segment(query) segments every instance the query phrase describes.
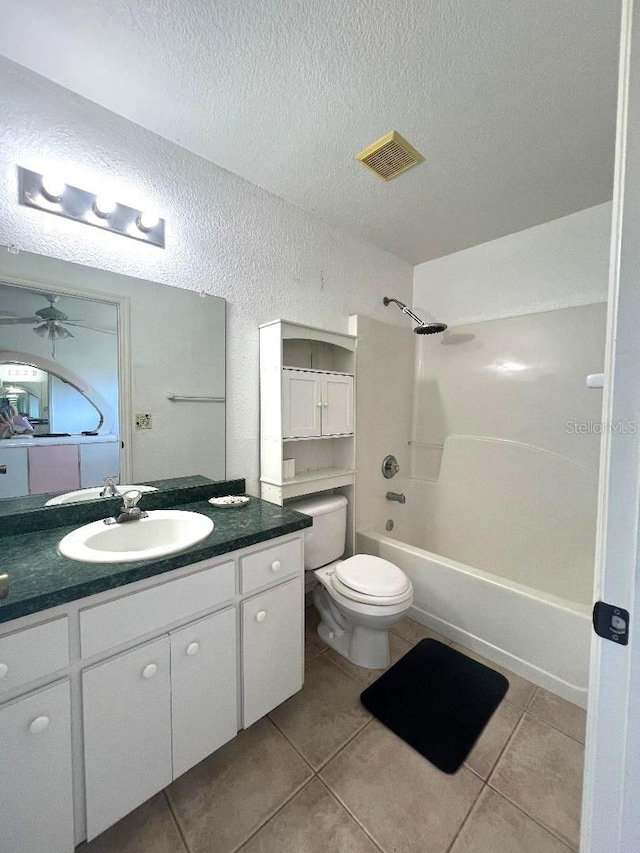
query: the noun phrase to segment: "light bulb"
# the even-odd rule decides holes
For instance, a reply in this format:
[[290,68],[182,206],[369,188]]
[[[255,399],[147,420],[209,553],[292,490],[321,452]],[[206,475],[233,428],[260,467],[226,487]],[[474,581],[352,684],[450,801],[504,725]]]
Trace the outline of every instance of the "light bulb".
[[143,211],[136,221],[136,224],[139,229],[144,232],[149,232],[159,223],[159,217],[157,213],[153,211]]
[[93,204],[93,210],[96,215],[102,218],[108,218],[113,213],[117,206],[117,203],[109,195],[98,195]]
[[59,201],[66,187],[65,183],[61,178],[54,174],[48,174],[43,176],[41,185],[42,193],[49,201],[55,202]]

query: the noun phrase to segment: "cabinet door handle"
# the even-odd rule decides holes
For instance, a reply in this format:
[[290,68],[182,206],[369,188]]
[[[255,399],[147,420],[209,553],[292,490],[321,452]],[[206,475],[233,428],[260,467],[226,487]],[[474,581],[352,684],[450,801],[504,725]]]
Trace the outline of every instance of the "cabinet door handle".
[[156,673],[158,668],[156,663],[150,663],[142,669],[142,674],[143,678],[148,679],[152,678]]
[[322,403],[323,407],[328,407],[328,402],[324,402]]
[[29,729],[30,733],[35,734],[39,734],[45,731],[48,727],[50,722],[50,718],[44,715],[35,718],[29,725]]
[[7,674],[9,670],[8,664],[4,663],[0,663],[0,679],[4,678]]
[[263,610],[262,610],[257,613],[255,617],[257,622],[261,623],[265,621],[267,616],[267,612]]
[[317,404],[318,407],[322,407],[323,404],[322,401],[319,401]]
[[280,560],[274,560],[271,565],[271,567],[272,571],[276,572],[280,570],[282,565]]
[[195,641],[187,645],[186,651],[187,656],[193,656],[197,654],[200,648],[199,642]]

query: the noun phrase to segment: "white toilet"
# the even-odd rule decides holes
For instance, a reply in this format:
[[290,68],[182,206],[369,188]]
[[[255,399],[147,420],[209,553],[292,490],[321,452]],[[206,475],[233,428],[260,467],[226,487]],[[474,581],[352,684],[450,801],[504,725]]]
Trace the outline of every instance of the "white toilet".
[[411,582],[398,566],[378,557],[361,554],[343,560],[339,559],[345,551],[346,533],[347,499],[341,495],[321,495],[291,503],[288,507],[313,517],[313,527],[305,529],[305,569],[313,572],[320,583],[314,590],[314,602],[321,618],[318,633],[322,640],[353,663],[364,668],[381,669],[390,664],[388,629],[408,611],[413,601],[413,590]]

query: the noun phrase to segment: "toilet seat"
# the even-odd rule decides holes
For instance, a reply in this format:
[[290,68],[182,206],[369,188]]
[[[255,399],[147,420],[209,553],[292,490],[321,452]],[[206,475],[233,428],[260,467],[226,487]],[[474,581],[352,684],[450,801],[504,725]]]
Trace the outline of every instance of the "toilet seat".
[[390,616],[394,614],[400,615],[405,613],[412,602],[413,594],[413,588],[410,584],[409,590],[401,596],[388,599],[365,595],[343,586],[344,592],[338,589],[340,582],[336,580],[335,573],[336,563],[314,570],[315,576],[325,589],[329,596],[349,613],[358,613],[372,616],[379,615]]
[[375,596],[359,592],[348,587],[339,580],[336,573],[328,578],[334,591],[350,601],[359,602],[374,606],[390,606],[400,604],[412,598],[413,594],[413,590],[410,581],[408,587],[402,594],[395,596]]
[[394,564],[379,557],[365,554],[358,554],[336,564],[334,577],[341,587],[366,596],[368,601],[370,598],[391,599],[396,600],[411,589],[411,583],[402,570]]

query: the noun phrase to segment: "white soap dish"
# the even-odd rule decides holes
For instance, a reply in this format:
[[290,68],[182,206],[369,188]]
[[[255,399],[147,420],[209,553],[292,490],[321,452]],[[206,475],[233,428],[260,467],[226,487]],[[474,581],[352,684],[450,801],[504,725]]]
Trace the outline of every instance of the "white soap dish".
[[227,496],[210,498],[208,501],[211,505],[218,507],[235,507],[244,506],[249,503],[250,498],[246,496],[231,495]]

